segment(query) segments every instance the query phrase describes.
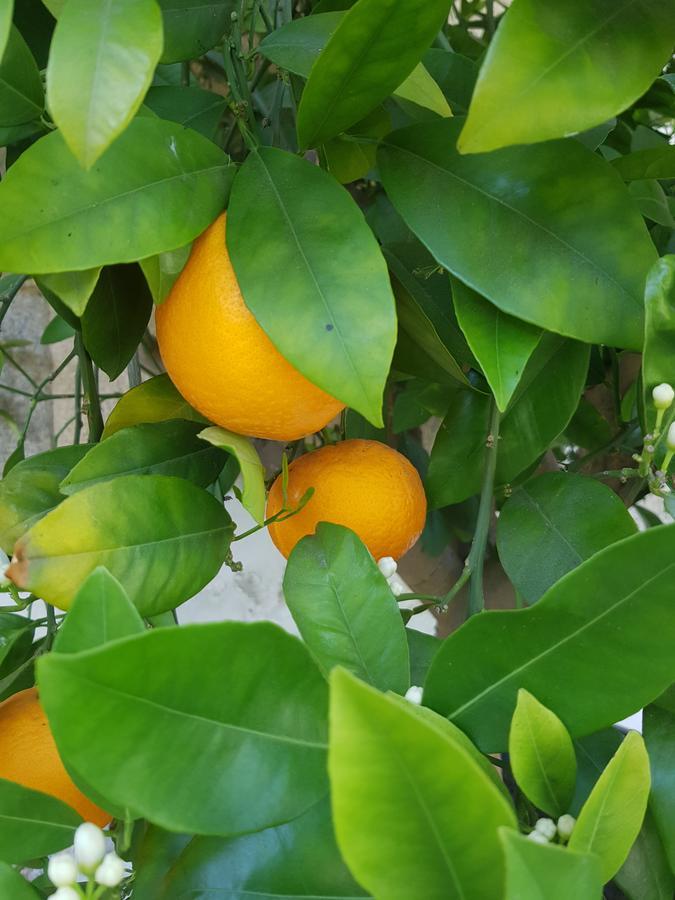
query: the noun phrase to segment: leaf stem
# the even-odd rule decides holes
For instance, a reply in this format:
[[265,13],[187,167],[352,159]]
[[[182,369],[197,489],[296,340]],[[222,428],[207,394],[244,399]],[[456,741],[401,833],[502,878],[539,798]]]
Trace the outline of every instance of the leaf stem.
[[101,411],[97,380],[93,367],[91,358],[85,348],[81,335],[77,334],[75,338],[76,351],[79,358],[82,383],[86,399],[86,411],[89,428],[89,442],[94,443],[100,440],[104,426]]

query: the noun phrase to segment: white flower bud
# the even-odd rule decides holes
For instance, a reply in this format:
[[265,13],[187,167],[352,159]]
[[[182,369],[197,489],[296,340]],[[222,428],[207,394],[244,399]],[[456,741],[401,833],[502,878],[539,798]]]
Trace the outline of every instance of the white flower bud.
[[377,564],[380,571],[386,579],[390,579],[397,571],[397,563],[392,557],[388,556],[380,559]]
[[57,889],[57,891],[49,896],[48,900],[82,900],[82,896],[81,893],[71,886],[62,886]]
[[395,597],[401,596],[402,594],[406,593],[406,588],[405,584],[401,580],[401,579],[393,575],[391,580],[389,580],[389,585],[392,592]]
[[671,385],[667,383],[661,383],[654,388],[652,392],[652,396],[655,408],[658,410],[667,410],[672,404],[675,397],[675,391]]
[[125,862],[113,852],[109,852],[98,867],[94,875],[95,882],[100,885],[111,888],[115,887],[122,881],[125,876],[126,868]]
[[535,830],[526,835],[527,839],[540,844],[548,844],[549,842],[548,838],[540,832]]
[[568,814],[565,814],[560,816],[557,823],[557,830],[560,837],[563,841],[569,840],[577,820],[572,816]]
[[675,451],[675,421],[670,426],[667,433],[666,442],[667,449],[670,451]]
[[75,859],[81,871],[88,874],[94,871],[101,862],[105,854],[106,846],[105,837],[101,829],[89,822],[85,822],[77,828],[74,838],[74,853]]
[[404,698],[414,705],[421,705],[422,701],[423,693],[423,688],[419,686],[411,686],[407,691]]
[[554,819],[538,819],[534,824],[534,830],[539,832],[539,834],[543,834],[547,841],[551,841],[555,836],[556,830]]
[[78,868],[74,858],[70,853],[60,853],[51,857],[49,861],[47,873],[50,881],[57,887],[68,886],[75,884],[78,876]]

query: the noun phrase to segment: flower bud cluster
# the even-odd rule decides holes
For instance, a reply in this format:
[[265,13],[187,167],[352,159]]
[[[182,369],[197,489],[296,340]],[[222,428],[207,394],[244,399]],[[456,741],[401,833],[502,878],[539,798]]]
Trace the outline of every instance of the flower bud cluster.
[[72,853],[68,851],[52,856],[48,863],[47,876],[57,889],[47,900],[80,900],[84,895],[77,884],[81,874],[101,887],[110,888],[118,887],[126,875],[126,863],[114,852],[106,852],[106,837],[102,830],[92,823],[85,822],[76,829]]

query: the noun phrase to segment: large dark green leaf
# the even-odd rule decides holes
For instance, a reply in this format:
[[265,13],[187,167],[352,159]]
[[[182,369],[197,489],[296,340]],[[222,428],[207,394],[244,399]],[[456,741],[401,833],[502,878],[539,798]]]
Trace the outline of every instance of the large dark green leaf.
[[110,144],[124,129],[140,106],[160,57],[163,42],[161,14],[154,0],[104,0],[94,5],[88,0],[69,0],[58,20],[51,43],[47,73],[47,95],[50,112],[72,151],[85,168],[89,169]]
[[[568,0],[563,4],[540,0],[514,0],[489,48],[483,63],[459,146],[466,153],[486,152],[507,145],[545,141],[588,129],[621,112],[644,93],[669,59],[675,42],[675,9],[671,3],[660,0],[629,0],[619,3],[608,0]],[[614,62],[620,58],[624,63],[617,69]]]
[[649,755],[652,778],[652,788],[650,803],[656,825],[665,849],[671,869],[675,873],[675,773],[672,762],[673,750],[675,746],[675,709],[670,709],[658,704],[652,704],[645,709],[643,716],[643,729]]
[[651,391],[657,385],[663,382],[675,385],[675,255],[668,255],[659,259],[650,271],[647,279],[645,295],[645,310],[646,320],[642,366],[645,397],[647,401],[645,407],[650,427],[654,424],[655,413],[651,401]]
[[201,56],[218,43],[230,23],[232,12],[240,8],[236,0],[157,0],[162,12],[164,28],[164,48],[161,60],[164,64]]
[[619,497],[606,486],[594,479],[572,474],[550,472],[529,481],[517,490],[501,510],[497,530],[497,544],[501,562],[511,581],[529,604],[535,602],[560,578],[604,547],[635,533],[636,525]]
[[[7,863],[20,864],[59,851],[72,844],[75,830],[83,819],[69,806],[52,796],[26,788],[13,782],[0,779],[0,859]],[[2,893],[8,900],[11,895]]]
[[40,116],[44,107],[43,93],[39,71],[32,53],[16,27],[12,25],[4,53],[0,57],[0,125],[4,127],[20,125],[32,121]]
[[464,115],[468,109],[478,73],[478,65],[471,59],[456,52],[430,48],[423,57],[423,64],[441,88],[456,115]]
[[634,202],[609,165],[575,140],[559,141],[463,158],[454,147],[462,120],[447,120],[407,128],[387,136],[378,153],[382,177],[390,198],[411,229],[425,243],[440,264],[507,313],[544,328],[589,342],[639,349],[642,343],[644,278],[655,259],[655,249]]
[[205,90],[182,86],[157,86],[150,88],[143,102],[161,118],[170,120],[195,130],[210,139],[214,139],[218,125],[226,108],[226,101],[221,95]]
[[487,612],[472,618],[446,640],[433,662],[425,686],[425,703],[457,724],[485,751],[505,750],[509,724],[519,686],[528,689],[560,717],[573,736],[587,734],[631,714],[659,695],[675,678],[670,622],[675,546],[675,526],[665,526],[640,533],[604,549],[555,584],[539,602],[526,610]]
[[226,203],[235,169],[221,150],[194,131],[154,118],[137,118],[89,172],[82,170],[57,131],[34,143],[11,168],[0,186],[0,205],[4,211],[0,224],[0,269],[22,272],[47,273],[89,268],[108,263],[129,262],[187,244],[214,219]]
[[504,869],[496,829],[501,825],[515,827],[515,816],[507,800],[462,743],[402,701],[381,694],[339,668],[331,677],[331,727],[329,761],[334,821],[338,844],[353,874],[375,897],[393,900],[415,897],[474,900],[501,896]]
[[325,675],[336,665],[343,666],[365,681],[380,689],[404,693],[410,685],[409,656],[403,621],[390,588],[367,549],[353,532],[339,525],[320,523],[315,534],[302,539],[291,553],[284,578],[284,592],[287,604],[304,640]]
[[130,390],[122,396],[108,417],[102,437],[106,439],[121,429],[137,424],[158,422],[170,419],[182,419],[206,423],[205,419],[188,404],[173,385],[166,373],[154,377]]
[[0,547],[10,555],[17,539],[37,521],[65,498],[59,491],[59,485],[74,465],[78,463],[90,449],[91,445],[76,445],[60,448],[30,457],[16,464],[0,483]]
[[376,425],[381,425],[382,394],[392,356],[397,331],[394,303],[385,264],[375,239],[349,194],[321,169],[292,154],[277,149],[265,148],[250,154],[235,180],[228,216],[227,244],[246,303],[280,352],[312,382],[360,412]]
[[599,860],[592,854],[574,852],[554,844],[542,845],[534,842],[513,830],[501,827],[500,836],[504,850],[506,867],[506,889],[504,900],[592,900],[602,900],[602,881]]
[[394,0],[361,0],[345,14],[312,68],[299,106],[297,124],[299,141],[304,147],[315,146],[343,131],[361,119],[396,89],[413,70],[438,31],[449,8],[448,0],[407,0],[406,4]]
[[[326,684],[301,642],[270,623],[223,623],[157,629],[81,654],[48,654],[38,662],[40,695],[61,755],[95,789],[131,811],[171,830],[207,834],[233,835],[258,830],[296,818],[326,794]],[[171,676],[167,677],[167,660],[171,661]]]
[[15,559],[8,574],[20,588],[32,591],[53,604],[67,609],[86,578],[98,565],[103,565],[118,579],[142,615],[153,615],[173,608],[195,594],[214,577],[226,557],[233,530],[231,519],[223,507],[211,494],[180,478],[156,475],[130,475],[95,484],[69,497],[23,535],[15,547]]
[[[335,842],[328,800],[323,799],[299,817],[288,823],[234,839],[207,837],[184,837],[181,845],[175,840],[179,837],[152,828],[146,836],[139,852],[135,885],[140,897],[157,900],[178,900],[203,893],[213,900],[232,900],[249,896],[267,900],[282,897],[286,900],[353,900],[367,895],[353,879],[342,860]],[[157,859],[167,855],[172,854],[165,872],[153,882],[145,875],[146,866],[155,866]]]
[[96,364],[113,380],[122,373],[139,345],[149,321],[153,305],[152,296],[141,269],[136,263],[106,267],[102,271],[81,318],[83,340],[87,350]]
[[625,181],[629,181],[654,178],[659,179],[668,179],[675,178],[675,147],[666,143],[661,147],[648,147],[610,161],[612,165]]
[[9,37],[12,24],[13,0],[0,0],[0,60],[2,59]]
[[[616,874],[613,879],[625,895],[628,900],[671,900],[675,892],[675,878],[669,866],[667,857],[651,812],[648,808],[641,830],[620,870]],[[650,768],[653,763],[650,757]]]

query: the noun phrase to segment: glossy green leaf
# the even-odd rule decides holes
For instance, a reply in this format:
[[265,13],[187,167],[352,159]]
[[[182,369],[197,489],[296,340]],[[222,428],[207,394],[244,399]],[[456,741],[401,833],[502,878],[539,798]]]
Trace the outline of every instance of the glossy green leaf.
[[669,623],[675,548],[675,526],[665,526],[634,535],[603,550],[556,583],[537,604],[525,610],[487,612],[472,618],[446,640],[433,662],[425,686],[425,704],[454,721],[485,751],[502,751],[506,748],[509,724],[519,687],[525,687],[561,718],[573,736],[587,734],[630,715],[662,692],[674,679],[675,672]]
[[675,711],[653,703],[645,709],[643,715],[643,731],[649,755],[652,778],[650,805],[656,825],[665,849],[671,870],[675,873],[675,775],[672,762],[673,749],[675,745]]
[[577,778],[574,797],[569,812],[576,817],[590,793],[598,778],[622,742],[624,734],[618,727],[609,727],[593,733],[584,737],[574,739],[575,752],[577,760]]
[[501,896],[503,867],[496,829],[501,825],[515,826],[515,816],[509,803],[463,746],[403,703],[381,694],[339,668],[331,675],[330,751],[329,760],[334,821],[338,844],[350,868],[361,884],[379,898],[407,900],[411,897],[478,899]]
[[[583,344],[559,339],[549,335],[544,337],[532,355],[512,402],[500,425],[496,479],[498,484],[509,483],[539,457],[565,428],[578,404],[585,382],[588,365],[589,348]],[[490,397],[475,391],[458,391],[451,397],[449,409],[441,425],[432,449],[426,483],[430,504],[435,508],[463,501],[480,490],[487,443],[490,431]]]
[[289,557],[283,584],[286,601],[302,637],[325,676],[336,666],[342,666],[379,689],[404,693],[410,685],[409,655],[404,626],[396,601],[389,586],[366,547],[352,531],[339,525],[319,523],[315,534],[302,538]]
[[[239,897],[278,898],[289,900],[353,900],[367,895],[353,879],[341,858],[335,842],[328,800],[323,799],[291,822],[238,838],[184,837],[179,845],[175,836],[151,828],[140,848],[135,886],[141,897],[152,897],[156,900],[176,900],[204,892],[214,900]],[[145,874],[146,866],[155,864],[159,855],[171,850],[176,846],[166,870],[153,885]]]
[[497,545],[501,562],[512,583],[528,603],[534,603],[554,584],[567,573],[605,547],[637,532],[636,524],[620,499],[609,487],[594,479],[569,473],[549,472],[530,480],[520,487],[502,508],[497,527]]
[[459,324],[488,381],[500,411],[505,411],[517,387],[526,365],[541,338],[541,330],[527,323],[508,315],[458,280],[452,279],[452,296]]
[[411,684],[418,686],[423,686],[432,661],[441,646],[441,640],[432,635],[410,628],[406,628],[406,635],[409,645]]
[[[61,272],[135,260],[186,245],[220,213],[227,199],[234,171],[223,151],[191,130],[154,118],[141,117],[135,120],[89,172],[83,171],[57,131],[34,143],[11,168],[0,186],[0,205],[4,211],[0,226],[0,270],[38,273]],[[58,183],[54,184],[54,171],[59,171]]]
[[500,839],[504,849],[506,869],[506,889],[504,900],[581,900],[601,900],[603,893],[599,861],[597,857],[591,854],[575,852],[554,844],[541,845],[530,840],[512,829],[500,828]]
[[[675,876],[669,866],[665,851],[652,815],[648,807],[641,830],[624,863],[613,879],[628,900],[671,900],[675,891]],[[650,768],[653,762],[650,755]]]
[[185,265],[189,256],[192,244],[174,250],[155,255],[139,261],[139,263],[147,281],[155,304],[161,304],[166,298]]
[[164,47],[161,63],[169,63],[201,56],[218,43],[230,24],[232,12],[240,8],[236,0],[156,0],[162,11],[164,36]]
[[121,585],[105,568],[99,567],[89,575],[76,595],[69,611],[58,632],[52,649],[59,653],[72,653],[95,648],[110,641],[131,636],[143,632],[145,627],[142,619]]
[[636,732],[629,732],[614,756],[600,777],[579,815],[569,842],[570,849],[596,854],[601,860],[603,882],[607,881],[614,876],[624,862],[640,830],[646,810],[650,784],[649,761],[642,737]]
[[464,115],[468,110],[473,91],[478,74],[478,67],[474,60],[453,51],[431,48],[424,54],[423,61],[424,65],[444,93],[455,115]]
[[[16,649],[18,645],[32,642],[35,625],[29,620],[19,615],[7,612],[0,612],[0,665],[3,665]],[[2,564],[6,566],[10,560],[3,553]]]
[[47,98],[50,110],[68,145],[84,168],[89,169],[112,142],[125,129],[140,106],[160,57],[163,43],[161,14],[155,0],[108,0],[92,5],[90,0],[69,0],[58,20],[52,39],[47,70]]
[[225,99],[221,95],[205,90],[182,86],[155,86],[150,88],[144,99],[144,104],[152,110],[161,118],[173,121],[197,131],[213,141],[227,104]]
[[343,185],[366,176],[375,167],[376,153],[376,146],[374,142],[391,130],[391,117],[384,107],[379,107],[363,120],[357,123],[344,135],[340,135],[323,145],[322,154],[325,160],[327,170]]
[[317,146],[357,122],[394,91],[411,73],[437,33],[448,10],[447,0],[409,0],[404,4],[391,0],[361,0],[345,14],[312,68],[299,106],[297,124],[299,141],[303,147]]
[[629,192],[635,199],[642,215],[651,221],[669,228],[675,228],[675,220],[669,208],[668,197],[659,182],[653,179],[631,181],[628,185]]
[[[463,153],[480,153],[512,144],[525,144],[557,138],[592,127],[624,110],[645,92],[670,57],[675,39],[675,7],[662,0],[632,0],[619,4],[606,0],[569,0],[564,4],[551,3],[546,0],[514,0],[487,51],[459,145]],[[617,58],[623,61],[619,70],[614,66]]]
[[150,616],[173,608],[195,594],[215,576],[226,557],[233,530],[231,519],[223,507],[212,495],[183,479],[156,475],[131,475],[93,485],[69,497],[23,535],[15,547],[15,559],[9,574],[19,587],[34,592],[50,603],[67,609],[87,577],[96,567],[103,565],[117,578],[141,613]]
[[72,340],[76,333],[72,326],[62,318],[57,316],[48,323],[41,336],[39,344],[46,345],[50,345],[61,342],[65,340]]
[[[381,175],[388,195],[411,229],[425,243],[438,262],[505,312],[552,331],[592,343],[639,349],[642,343],[644,278],[655,259],[655,249],[633,201],[606,161],[573,140],[503,150],[486,155],[463,157],[454,148],[462,120],[454,119],[414,126],[388,135],[377,152]],[[579,199],[570,207],[569,196]]]
[[0,547],[11,556],[14,544],[18,538],[48,512],[65,498],[59,491],[59,484],[68,473],[84,456],[92,446],[84,444],[60,448],[30,457],[16,464],[0,483]]
[[642,366],[646,416],[651,428],[654,423],[656,415],[651,400],[651,391],[657,385],[663,382],[671,384],[675,383],[675,255],[668,255],[659,259],[648,274],[645,293],[645,313],[646,319]]
[[648,147],[618,158],[611,160],[611,164],[625,181],[629,181],[645,179],[668,179],[675,178],[675,147],[666,143],[661,147]]
[[423,108],[428,109],[445,118],[452,116],[452,111],[442,91],[421,62],[419,63],[405,80],[394,92],[395,97],[414,103]]
[[265,516],[266,495],[265,486],[265,474],[263,465],[252,441],[246,437],[217,426],[212,426],[199,431],[198,437],[202,440],[233,455],[239,464],[243,485],[241,500],[242,504],[252,516],[259,525],[263,523]]
[[[280,352],[312,382],[367,417],[374,425],[382,425],[382,396],[396,337],[395,307],[386,268],[376,241],[351,197],[328,174],[299,157],[277,149],[265,148],[248,156],[235,181],[228,213],[227,246],[246,303]],[[258,252],[261,246],[268,248],[265,254]]]
[[12,25],[13,0],[0,0],[0,59],[1,61],[9,38]]
[[[169,830],[206,834],[234,835],[258,830],[296,818],[326,794],[326,685],[302,643],[271,623],[220,623],[156,629],[82,654],[47,654],[38,663],[39,690],[62,758],[104,795]],[[171,660],[171,678],[167,678],[166,661]]]
[[183,419],[204,423],[205,419],[190,406],[179,393],[165,373],[154,377],[131,389],[122,396],[110,414],[106,422],[102,438],[106,439],[121,429],[138,424],[164,421],[170,419]]
[[172,419],[161,422],[141,424],[122,429],[101,443],[95,445],[59,485],[62,494],[72,494],[90,486],[123,475],[170,475],[187,479],[202,487],[206,487],[215,481],[227,460],[226,454],[214,447],[210,447],[200,440],[201,423]]
[[40,896],[27,880],[25,880],[19,872],[6,863],[0,861],[0,893],[5,896],[14,900],[39,900]]
[[567,812],[574,793],[576,773],[576,761],[573,743],[564,725],[555,714],[544,706],[528,691],[519,689],[509,735],[509,759],[516,782],[526,796],[535,806],[553,816],[557,817]]
[[42,275],[36,282],[43,293],[51,292],[77,317],[82,316],[99,279],[101,272],[100,267],[78,271]]
[[43,91],[39,71],[32,53],[18,30],[15,26],[11,26],[4,53],[0,58],[0,125],[4,127],[20,125],[40,117],[44,107]]
[[[81,817],[69,806],[52,796],[26,788],[11,781],[0,779],[0,860],[7,863],[20,864],[64,849],[72,844],[75,829],[82,821]],[[9,899],[10,895],[2,894]]]

